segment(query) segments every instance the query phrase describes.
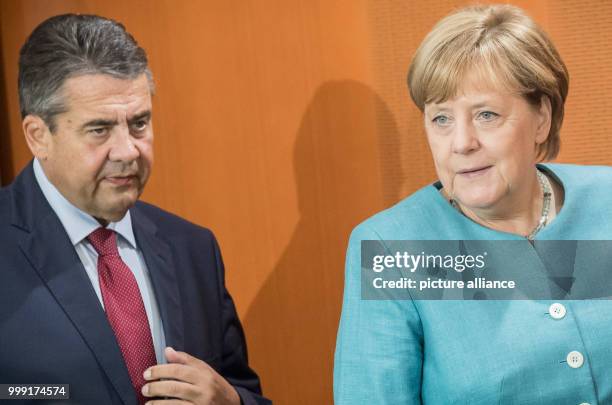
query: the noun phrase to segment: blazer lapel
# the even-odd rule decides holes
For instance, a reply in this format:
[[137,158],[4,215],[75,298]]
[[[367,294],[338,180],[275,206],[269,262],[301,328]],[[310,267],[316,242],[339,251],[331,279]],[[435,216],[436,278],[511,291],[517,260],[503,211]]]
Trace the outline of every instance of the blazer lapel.
[[125,404],[130,405],[138,401],[121,353],[113,332],[82,264],[61,223],[45,199],[33,176],[31,165],[16,180],[13,191],[13,225],[30,231],[19,242],[23,252],[91,350],[103,370]]
[[159,306],[165,337],[166,345],[171,346],[177,350],[184,350],[183,315],[175,267],[170,246],[157,233],[157,226],[138,208],[138,204],[131,209],[132,219],[132,225],[137,243],[144,257],[151,279],[156,299]]

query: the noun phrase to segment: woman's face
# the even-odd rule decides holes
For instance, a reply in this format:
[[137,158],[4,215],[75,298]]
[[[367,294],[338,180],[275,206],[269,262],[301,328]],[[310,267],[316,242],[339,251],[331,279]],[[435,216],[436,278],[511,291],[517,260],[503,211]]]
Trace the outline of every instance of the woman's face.
[[514,195],[520,195],[520,190],[533,182],[523,182],[534,174],[533,169],[536,159],[536,145],[546,141],[550,127],[550,104],[544,97],[541,108],[534,108],[522,97],[501,92],[477,90],[471,86],[462,91],[454,98],[439,104],[431,103],[426,105],[424,113],[426,132],[438,176],[447,194],[468,208],[485,209],[491,208],[503,200]]

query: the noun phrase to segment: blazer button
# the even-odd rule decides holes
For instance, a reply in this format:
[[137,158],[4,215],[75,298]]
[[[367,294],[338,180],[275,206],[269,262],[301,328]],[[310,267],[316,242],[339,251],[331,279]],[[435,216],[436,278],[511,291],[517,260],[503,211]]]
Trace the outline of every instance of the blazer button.
[[555,303],[549,306],[549,313],[551,317],[557,320],[564,318],[566,314],[566,309],[564,305],[560,303]]
[[583,356],[580,352],[576,351],[571,351],[567,356],[567,361],[568,365],[572,368],[579,368],[583,365],[584,361],[584,357]]

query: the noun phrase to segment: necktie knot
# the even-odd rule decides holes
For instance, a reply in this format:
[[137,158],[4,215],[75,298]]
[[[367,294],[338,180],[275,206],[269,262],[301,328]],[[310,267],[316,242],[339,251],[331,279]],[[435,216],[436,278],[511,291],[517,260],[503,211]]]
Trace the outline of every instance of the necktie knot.
[[89,235],[88,238],[89,241],[97,252],[99,256],[115,256],[119,255],[117,246],[116,235],[114,231],[104,228],[98,228]]

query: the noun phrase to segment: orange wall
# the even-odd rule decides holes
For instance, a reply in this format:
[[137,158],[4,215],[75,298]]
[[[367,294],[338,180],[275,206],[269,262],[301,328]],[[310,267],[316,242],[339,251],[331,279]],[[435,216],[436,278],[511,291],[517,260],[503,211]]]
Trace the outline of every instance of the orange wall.
[[[0,173],[5,184],[31,159],[21,134],[16,93],[16,64],[19,47],[35,25],[50,15],[66,12],[95,13],[121,20],[148,52],[157,85],[154,107],[156,143],[155,171],[143,199],[211,228],[219,239],[225,257],[228,281],[246,330],[252,363],[262,377],[264,389],[278,404],[331,404],[332,358],[341,303],[344,251],[349,232],[359,221],[435,179],[418,111],[409,101],[404,78],[413,51],[434,22],[464,1],[348,0],[220,0],[216,1],[36,0],[3,0],[0,4],[0,74],[5,78],[0,84]],[[612,165],[611,117],[612,103],[607,95],[612,91],[612,3],[597,1],[515,1],[530,12],[552,35],[572,75],[560,161]]]

